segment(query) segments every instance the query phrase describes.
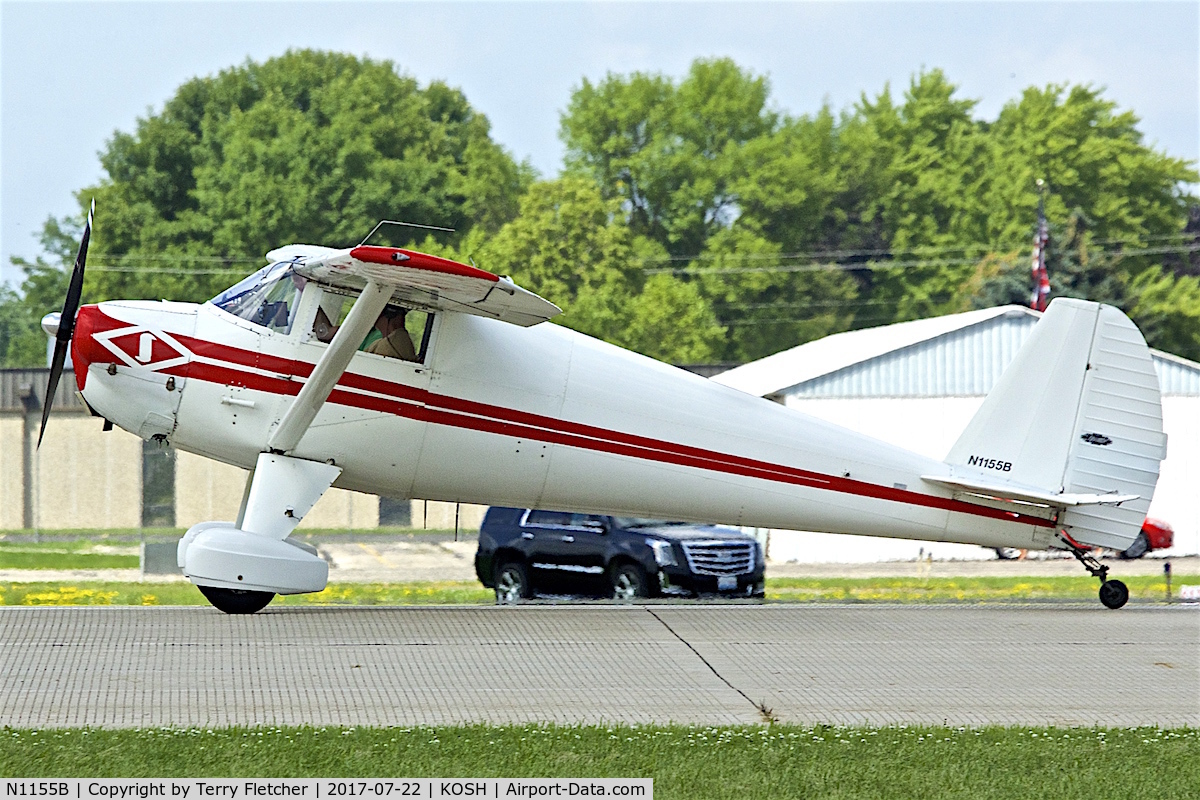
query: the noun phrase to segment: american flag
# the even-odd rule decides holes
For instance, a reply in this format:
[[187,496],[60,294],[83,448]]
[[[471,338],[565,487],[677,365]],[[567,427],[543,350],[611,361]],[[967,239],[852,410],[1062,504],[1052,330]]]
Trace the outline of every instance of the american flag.
[[1049,239],[1048,227],[1044,212],[1044,206],[1042,198],[1039,193],[1038,216],[1038,229],[1035,235],[1031,266],[1033,285],[1030,307],[1038,311],[1045,311],[1049,301],[1050,285],[1045,260],[1045,249]]

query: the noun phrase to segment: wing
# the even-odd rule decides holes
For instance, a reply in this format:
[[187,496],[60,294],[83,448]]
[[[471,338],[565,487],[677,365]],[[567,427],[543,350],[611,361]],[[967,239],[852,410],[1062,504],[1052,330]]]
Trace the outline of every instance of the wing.
[[562,312],[556,305],[516,285],[510,280],[465,264],[411,250],[373,246],[361,246],[340,250],[304,245],[290,245],[273,251],[271,255],[289,256],[297,261],[296,272],[309,280],[338,289],[359,293],[369,281],[392,287],[392,299],[408,307],[437,311],[453,311],[493,318],[525,327],[543,322]]

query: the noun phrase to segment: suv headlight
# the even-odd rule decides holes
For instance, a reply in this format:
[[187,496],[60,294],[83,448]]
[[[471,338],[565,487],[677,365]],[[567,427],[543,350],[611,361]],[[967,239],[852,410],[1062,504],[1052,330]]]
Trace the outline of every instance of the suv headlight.
[[647,539],[645,543],[653,550],[656,563],[661,566],[674,566],[678,564],[671,543],[663,540],[655,539]]

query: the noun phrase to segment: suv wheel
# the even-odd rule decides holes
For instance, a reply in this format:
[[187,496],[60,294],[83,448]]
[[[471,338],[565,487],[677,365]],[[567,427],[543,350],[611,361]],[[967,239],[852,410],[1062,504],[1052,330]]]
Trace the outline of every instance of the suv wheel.
[[649,586],[645,572],[640,566],[630,563],[624,563],[616,566],[611,570],[610,581],[614,599],[621,600],[649,597]]
[[503,563],[498,566],[495,573],[495,586],[496,602],[501,604],[512,603],[532,597],[532,592],[527,570],[523,563],[513,561]]

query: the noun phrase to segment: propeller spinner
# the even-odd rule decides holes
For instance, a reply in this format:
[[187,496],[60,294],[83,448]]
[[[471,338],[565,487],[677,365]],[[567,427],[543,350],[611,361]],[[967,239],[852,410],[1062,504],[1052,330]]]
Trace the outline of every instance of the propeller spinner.
[[79,308],[87,253],[93,221],[95,203],[94,198],[91,203],[61,314],[48,314],[42,321],[42,327],[49,333],[55,336],[56,341],[50,369],[49,380],[45,396],[38,440],[39,447],[43,437],[52,403],[63,368],[75,325],[76,314]]

